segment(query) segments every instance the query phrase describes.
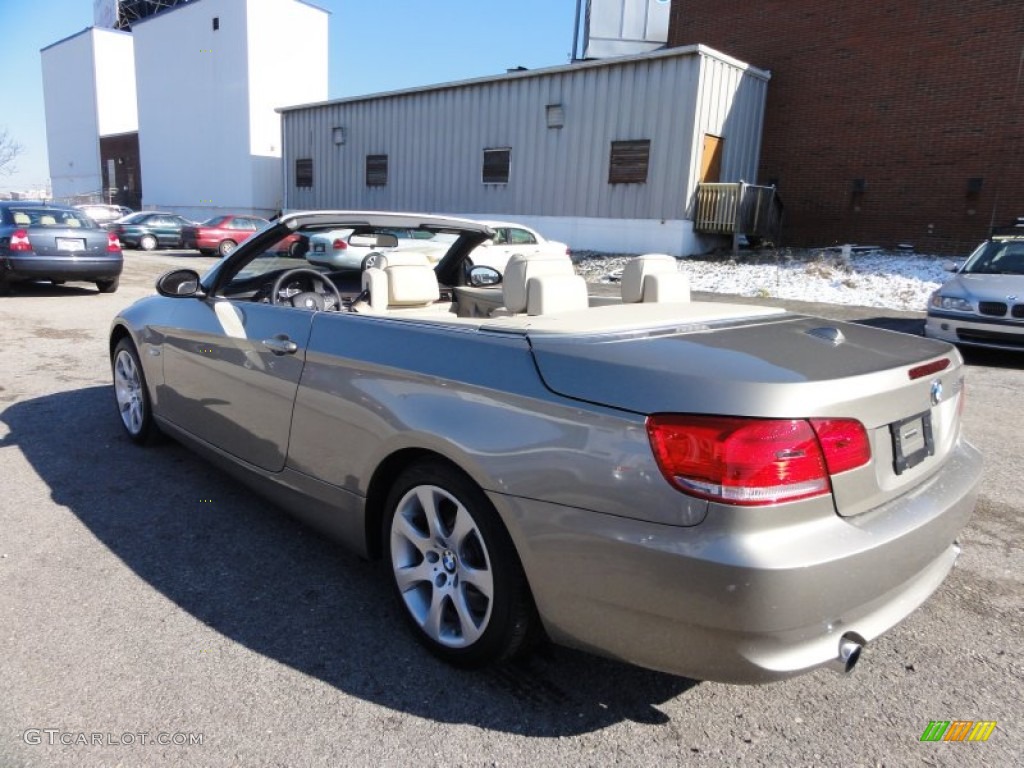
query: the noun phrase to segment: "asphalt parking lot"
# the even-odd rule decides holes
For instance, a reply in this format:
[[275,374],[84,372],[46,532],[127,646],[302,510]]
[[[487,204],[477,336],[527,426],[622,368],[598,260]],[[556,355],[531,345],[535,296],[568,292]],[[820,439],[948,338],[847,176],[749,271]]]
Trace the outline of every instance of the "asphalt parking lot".
[[[120,291],[102,296],[91,287],[23,287],[0,299],[0,682],[0,766],[229,766],[524,765],[1007,766],[1024,763],[1022,629],[1024,625],[1024,510],[1019,491],[1024,410],[1024,355],[970,354],[964,431],[986,456],[986,474],[976,514],[960,539],[965,550],[949,579],[929,602],[897,628],[868,645],[856,671],[847,677],[824,671],[764,687],[737,687],[675,678],[560,648],[545,648],[525,661],[477,673],[451,669],[425,653],[404,629],[379,565],[360,561],[307,529],[173,442],[141,450],[123,438],[113,403],[105,337],[111,319],[122,306],[152,292],[153,281],[163,270],[215,261],[185,253],[128,251]],[[762,300],[817,314],[915,333],[923,322],[922,314]],[[987,742],[921,742],[923,731],[934,720],[997,721]]]

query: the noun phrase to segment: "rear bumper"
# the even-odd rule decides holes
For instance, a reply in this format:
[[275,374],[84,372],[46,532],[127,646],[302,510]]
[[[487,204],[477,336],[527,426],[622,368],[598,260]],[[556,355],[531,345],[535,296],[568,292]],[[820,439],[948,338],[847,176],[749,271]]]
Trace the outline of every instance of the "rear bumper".
[[119,252],[117,255],[91,256],[71,256],[51,257],[34,255],[18,256],[9,255],[0,258],[0,272],[12,280],[30,280],[34,279],[55,280],[70,280],[89,281],[114,278],[121,274],[123,267],[123,258]]
[[[681,529],[534,501],[492,494],[518,548],[542,618],[552,639],[650,668],[694,678],[734,683],[762,683],[794,676],[835,660],[843,634],[851,633],[867,642],[894,626],[922,604],[941,584],[957,557],[956,537],[973,511],[981,469],[981,457],[971,445],[961,442],[941,471],[900,498],[852,519],[835,516],[775,527],[756,526],[712,509],[702,524]],[[772,514],[768,508],[754,514]]]

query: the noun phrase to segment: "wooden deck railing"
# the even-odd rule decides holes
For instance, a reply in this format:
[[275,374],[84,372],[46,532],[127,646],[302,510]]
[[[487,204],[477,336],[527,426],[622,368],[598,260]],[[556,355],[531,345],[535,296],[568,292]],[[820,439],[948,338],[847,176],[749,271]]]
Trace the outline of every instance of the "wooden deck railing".
[[783,211],[784,207],[774,187],[753,185],[742,182],[732,183],[700,183],[697,190],[694,227],[696,231],[710,234],[745,235],[755,237],[778,244],[781,234]]

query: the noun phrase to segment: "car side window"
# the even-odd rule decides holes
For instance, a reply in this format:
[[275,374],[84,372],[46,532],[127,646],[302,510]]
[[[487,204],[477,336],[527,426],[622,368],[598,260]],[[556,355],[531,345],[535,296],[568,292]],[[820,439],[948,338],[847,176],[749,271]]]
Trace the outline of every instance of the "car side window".
[[509,240],[510,244],[518,245],[529,244],[534,244],[537,242],[533,234],[525,230],[517,228],[509,228]]
[[495,245],[505,245],[508,241],[508,230],[504,228],[497,228],[491,242]]

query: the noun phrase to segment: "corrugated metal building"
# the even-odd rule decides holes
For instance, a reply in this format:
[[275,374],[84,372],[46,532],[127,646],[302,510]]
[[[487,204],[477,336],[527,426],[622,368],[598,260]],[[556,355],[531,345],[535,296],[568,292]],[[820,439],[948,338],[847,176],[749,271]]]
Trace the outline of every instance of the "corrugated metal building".
[[686,256],[719,244],[693,232],[692,205],[698,181],[753,181],[758,166],[768,73],[700,45],[628,57],[531,71],[514,71],[501,76],[281,109],[286,209],[331,208],[366,210],[408,210],[488,218],[514,217],[577,249],[630,252],[657,251]]

